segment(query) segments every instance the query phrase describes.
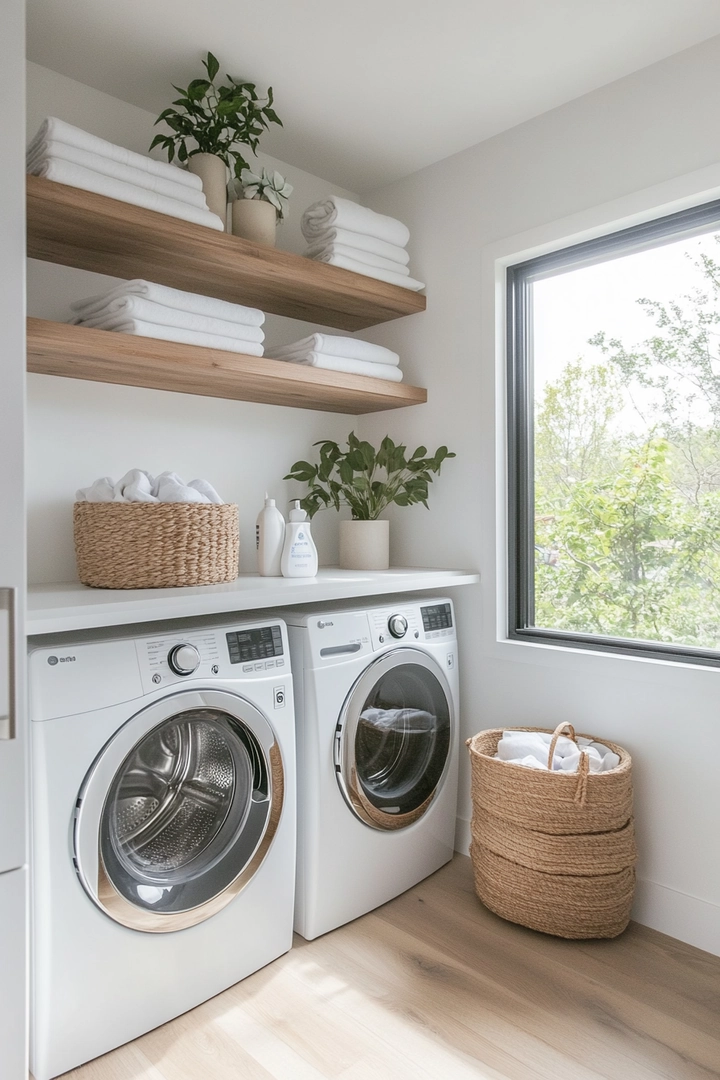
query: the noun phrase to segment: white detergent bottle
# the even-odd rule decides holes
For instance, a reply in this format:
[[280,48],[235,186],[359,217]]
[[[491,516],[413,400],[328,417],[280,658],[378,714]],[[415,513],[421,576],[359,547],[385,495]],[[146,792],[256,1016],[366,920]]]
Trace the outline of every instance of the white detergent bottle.
[[275,502],[266,491],[264,506],[257,519],[256,527],[257,568],[260,575],[278,577],[282,576],[281,561],[285,537],[285,521]]
[[301,507],[300,500],[293,500],[285,533],[285,539],[281,561],[281,569],[283,577],[315,577],[318,569],[318,558],[316,546],[312,538],[310,522],[305,511]]

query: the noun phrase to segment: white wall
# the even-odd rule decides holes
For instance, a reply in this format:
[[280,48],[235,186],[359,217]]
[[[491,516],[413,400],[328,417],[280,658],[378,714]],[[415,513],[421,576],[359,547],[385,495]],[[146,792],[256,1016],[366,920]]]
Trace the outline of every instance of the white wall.
[[[72,504],[76,489],[105,474],[117,478],[130,468],[139,467],[156,473],[170,468],[186,478],[207,477],[227,500],[240,505],[241,571],[255,569],[254,525],[266,488],[283,504],[291,495],[291,485],[281,480],[296,459],[309,456],[311,444],[321,438],[343,438],[357,420],[328,413],[275,407],[33,375],[28,376],[28,419],[27,470],[29,582],[76,580],[72,538]],[[152,140],[154,115],[32,63],[28,65],[27,108],[28,139],[46,116],[54,115],[143,154]],[[117,280],[31,259],[28,269],[28,313],[36,317],[67,320],[69,301],[107,289]],[[300,252],[303,246],[299,225],[302,209],[331,192],[356,197],[319,178],[263,155],[260,162],[279,169],[294,186],[290,218],[278,230],[278,247]],[[306,324],[270,315],[266,324],[267,343],[290,342],[309,332]],[[335,562],[337,519],[321,514],[313,523],[323,563]]]
[[[631,194],[718,163],[717,117],[720,113],[720,38],[716,38],[588,95],[364,198],[376,209],[401,218],[411,228],[411,272],[428,283],[428,312],[373,330],[374,340],[400,349],[408,378],[428,386],[429,404],[394,415],[393,426],[411,445],[449,443],[459,460],[447,463],[431,494],[431,510],[397,511],[393,516],[394,558],[405,565],[479,566],[484,582],[475,589],[458,590],[456,598],[462,641],[463,738],[484,727],[518,724],[554,725],[564,719],[625,745],[634,754],[639,857],[636,916],[641,922],[720,954],[720,781],[720,672],[503,642],[503,593],[495,587],[504,570],[502,447],[496,447],[502,385],[497,366],[493,322],[494,278],[487,270],[487,245],[520,234],[515,251],[640,212],[647,196]],[[658,203],[720,184],[720,170],[711,168],[704,175],[670,184],[654,194]],[[470,812],[468,768],[463,770],[458,843],[466,845]],[[380,438],[388,421],[378,415],[363,422],[364,436]],[[565,218],[571,219],[554,229],[538,227]]]

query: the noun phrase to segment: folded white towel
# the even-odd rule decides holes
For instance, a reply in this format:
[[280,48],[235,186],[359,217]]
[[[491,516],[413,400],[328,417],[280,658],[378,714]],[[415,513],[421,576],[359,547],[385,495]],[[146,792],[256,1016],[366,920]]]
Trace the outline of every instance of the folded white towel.
[[[587,754],[590,773],[606,772],[618,766],[620,761],[619,756],[604,744],[579,736],[575,742],[566,736],[559,736],[553,756],[552,771],[577,772],[580,762],[581,754]],[[496,756],[501,760],[533,768],[547,769],[550,744],[553,736],[543,732],[525,732],[516,730],[504,732],[498,744]]]
[[307,257],[317,259],[324,255],[344,257],[369,266],[375,267],[405,276],[409,276],[409,267],[400,263],[365,251],[340,244],[332,244],[318,249],[315,245],[304,253]]
[[[53,140],[46,143],[41,143],[27,162],[27,170],[33,174],[47,162],[53,160],[64,160],[144,189],[155,192],[160,195],[188,203],[204,211],[208,210],[206,199],[203,191],[168,178],[134,167],[68,144]],[[179,169],[173,171],[179,174]]]
[[265,320],[265,314],[260,310],[197,294],[175,289],[141,279],[133,279],[124,282],[104,293],[71,303],[70,307],[82,317],[90,317],[103,311],[112,300],[123,296],[137,295],[167,307],[249,326],[261,326]]
[[42,145],[50,141],[57,141],[86,150],[103,157],[171,180],[202,192],[202,181],[199,177],[170,163],[162,162],[119,146],[54,117],[48,117],[42,124],[27,148],[27,157],[29,161],[35,156]]
[[[189,329],[152,323],[134,319],[128,319],[111,327],[112,332],[117,332],[155,339],[171,341],[200,347],[232,352],[259,357],[263,356],[264,348],[262,344],[216,334],[203,333]],[[101,330],[106,327],[93,327]]]
[[362,275],[367,276],[414,291],[418,291],[425,288],[425,284],[410,277],[406,277],[401,274],[365,264],[344,256],[323,254],[317,257],[315,261],[321,262],[340,267]]
[[166,306],[136,295],[113,298],[102,310],[91,316],[76,316],[71,322],[94,328],[112,330],[132,318],[151,323],[188,329],[203,333],[217,334],[246,342],[263,343],[265,334],[261,328],[209,317]]
[[338,228],[333,228],[320,233],[311,240],[308,254],[323,251],[336,244],[367,252],[404,265],[408,264],[410,256],[405,248],[384,241],[373,236]]
[[88,488],[76,491],[76,501],[98,502],[159,503],[185,503],[222,504],[223,500],[208,481],[201,479],[191,481],[187,484],[174,472],[165,472],[154,478],[151,474],[143,470],[132,469],[116,482],[107,476],[97,480]]
[[403,373],[397,366],[366,362],[361,360],[312,352],[308,352],[302,357],[293,358],[289,357],[278,358],[280,361],[375,378],[396,382],[402,381]]
[[62,159],[51,159],[31,170],[33,175],[44,177],[58,183],[103,195],[113,199],[224,232],[225,225],[218,216],[182,201],[164,196]]
[[367,362],[398,366],[400,358],[398,354],[386,348],[359,339],[327,334],[316,333],[296,342],[273,349],[267,355],[280,359],[291,359],[304,356],[311,352],[330,356],[361,360]]
[[383,215],[349,200],[335,196],[331,196],[326,199],[318,202],[306,209],[301,220],[301,230],[307,241],[313,241],[320,234],[332,227],[337,227],[372,236],[399,247],[405,247],[409,239],[409,231],[406,226],[396,219]]

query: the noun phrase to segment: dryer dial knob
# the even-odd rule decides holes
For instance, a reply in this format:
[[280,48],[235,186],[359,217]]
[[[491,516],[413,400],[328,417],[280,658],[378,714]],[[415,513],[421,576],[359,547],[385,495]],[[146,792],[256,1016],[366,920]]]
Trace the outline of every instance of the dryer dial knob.
[[397,639],[404,637],[408,628],[408,623],[405,617],[400,614],[393,614],[388,621],[388,628],[392,636]]
[[198,650],[192,644],[182,643],[173,647],[168,654],[168,662],[171,669],[175,674],[182,676],[190,675],[196,671],[200,663],[200,658]]

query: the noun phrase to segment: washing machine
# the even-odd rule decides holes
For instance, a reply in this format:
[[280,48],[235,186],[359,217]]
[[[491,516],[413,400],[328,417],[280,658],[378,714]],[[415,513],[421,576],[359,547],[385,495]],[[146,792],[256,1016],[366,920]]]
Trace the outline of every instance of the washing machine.
[[286,626],[279,619],[181,629],[145,627],[141,633],[101,634],[100,639],[36,639],[29,655],[32,805],[32,913],[31,1067],[36,1080],[47,1080],[136,1037],[208,999],[288,951],[292,941],[296,832],[293,692]]
[[458,659],[453,604],[445,598],[425,601],[403,601],[391,605],[286,613],[295,684],[298,749],[298,866],[295,930],[310,940],[373,909],[412,886],[452,859],[456,820],[458,737]]

